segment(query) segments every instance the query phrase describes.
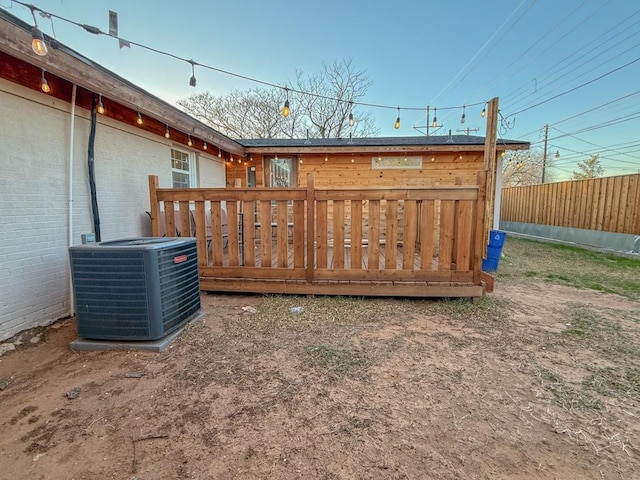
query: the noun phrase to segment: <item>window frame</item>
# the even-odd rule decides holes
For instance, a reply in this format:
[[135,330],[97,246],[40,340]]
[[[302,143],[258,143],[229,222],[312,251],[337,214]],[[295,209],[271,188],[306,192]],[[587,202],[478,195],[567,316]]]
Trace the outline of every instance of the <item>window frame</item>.
[[[264,160],[264,182],[265,186],[273,188],[294,188],[298,187],[298,167],[299,161],[296,155],[281,157],[275,156],[266,156]],[[289,184],[285,186],[275,185],[272,179],[272,166],[274,161],[282,161],[286,160],[291,162],[291,169],[289,170],[290,178]]]
[[[173,178],[173,173],[187,174],[189,184],[187,188],[192,188],[197,187],[197,181],[196,168],[195,155],[191,152],[187,150],[172,146],[170,150],[171,172],[172,188],[185,188],[182,186],[176,186]],[[187,162],[189,170],[185,170],[174,167],[174,160],[182,160],[184,159],[179,159],[174,156],[174,151],[187,156]]]

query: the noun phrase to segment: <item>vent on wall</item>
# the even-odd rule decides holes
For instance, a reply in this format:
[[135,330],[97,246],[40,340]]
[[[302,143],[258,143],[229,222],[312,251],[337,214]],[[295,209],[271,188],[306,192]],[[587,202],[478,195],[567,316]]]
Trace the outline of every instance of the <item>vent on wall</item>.
[[156,340],[174,331],[188,321],[200,308],[200,297],[196,240],[192,238],[166,238],[144,237],[103,242],[97,244],[72,246],[69,250],[79,336],[89,339],[104,340]]

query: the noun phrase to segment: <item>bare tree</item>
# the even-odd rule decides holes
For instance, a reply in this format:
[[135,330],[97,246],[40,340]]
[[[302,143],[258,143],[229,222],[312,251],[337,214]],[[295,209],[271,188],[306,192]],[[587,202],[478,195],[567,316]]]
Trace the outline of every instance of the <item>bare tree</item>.
[[600,177],[604,175],[605,171],[601,165],[598,153],[589,159],[582,162],[578,162],[577,166],[581,170],[577,172],[573,171],[572,179],[577,180],[587,179]]
[[545,182],[551,182],[555,179],[552,171],[553,165],[548,157],[545,165],[542,151],[532,150],[530,151],[508,151],[503,159],[503,184],[506,188],[510,186],[531,185],[541,183],[543,168],[545,169]]
[[[309,126],[310,136],[324,138],[341,138],[351,133],[355,136],[374,136],[379,133],[370,114],[355,111],[355,104],[364,97],[370,86],[371,82],[364,71],[355,69],[351,60],[339,60],[329,64],[323,63],[321,71],[306,77],[302,71],[298,71],[295,89],[298,91],[311,93],[311,95],[296,93],[295,98],[296,104],[304,113],[306,122]],[[354,127],[350,126],[350,117],[353,113]]]
[[[232,138],[303,138],[307,136],[314,138],[342,137],[350,133],[354,136],[373,136],[379,133],[369,113],[356,111],[356,103],[363,98],[371,84],[364,72],[355,70],[350,61],[341,60],[328,65],[324,64],[320,72],[309,77],[298,71],[295,84],[288,83],[285,88],[235,90],[224,96],[215,96],[208,92],[193,95],[177,102],[188,113]],[[286,99],[291,105],[289,116],[285,117],[280,113]],[[351,127],[349,116],[353,113],[355,123]]]

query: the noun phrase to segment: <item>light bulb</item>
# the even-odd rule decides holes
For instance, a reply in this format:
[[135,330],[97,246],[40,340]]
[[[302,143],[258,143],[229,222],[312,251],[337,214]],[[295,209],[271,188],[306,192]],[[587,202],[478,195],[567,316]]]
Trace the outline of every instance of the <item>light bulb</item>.
[[45,93],[50,93],[51,89],[45,77],[45,71],[43,68],[42,73],[40,85],[41,90]]
[[188,62],[191,64],[192,68],[192,75],[189,80],[189,84],[191,87],[195,87],[196,86],[195,67],[195,63],[192,59]]
[[170,133],[168,125],[166,125],[165,138],[169,139],[170,137]]
[[483,107],[483,108],[481,112],[481,117],[485,117],[486,115],[486,107]]
[[45,43],[43,34],[37,26],[33,26],[32,29],[32,50],[39,56],[45,56],[48,51],[47,47]]
[[355,122],[354,118],[353,113],[350,113],[349,118],[349,124],[352,128],[354,126]]
[[325,155],[324,161],[327,162],[328,162],[328,155]]
[[401,124],[400,121],[400,107],[398,107],[398,115],[396,120],[394,124],[394,129],[399,129]]
[[432,123],[432,127],[434,127],[434,128],[438,126],[437,119],[437,108],[434,108],[434,118]]
[[97,113],[102,114],[106,113],[105,112],[105,108],[103,103],[102,100],[101,94],[100,93],[99,98],[96,107],[96,109]]
[[188,135],[188,140],[187,144],[190,148],[193,145],[190,135]]
[[290,106],[288,98],[285,102],[281,112],[284,117],[288,117],[290,113]]
[[137,114],[136,122],[138,125],[142,125],[143,121],[142,115],[139,111]]
[[219,149],[218,154],[218,158],[222,158],[222,156],[220,148]]
[[208,146],[206,142],[204,142],[203,145],[203,150],[205,150],[205,152],[208,148]]

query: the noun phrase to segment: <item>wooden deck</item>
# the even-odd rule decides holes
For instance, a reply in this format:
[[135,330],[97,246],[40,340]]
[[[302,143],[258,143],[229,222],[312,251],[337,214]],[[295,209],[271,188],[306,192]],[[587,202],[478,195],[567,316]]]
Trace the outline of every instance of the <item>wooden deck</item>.
[[314,189],[312,176],[306,188],[278,189],[269,188],[237,189],[159,189],[156,177],[149,177],[153,236],[160,234],[160,216],[164,217],[167,230],[191,231],[197,238],[201,289],[209,291],[346,295],[365,296],[481,297],[483,293],[481,265],[484,248],[485,184],[486,174],[479,172],[477,185],[420,188],[366,189]]

